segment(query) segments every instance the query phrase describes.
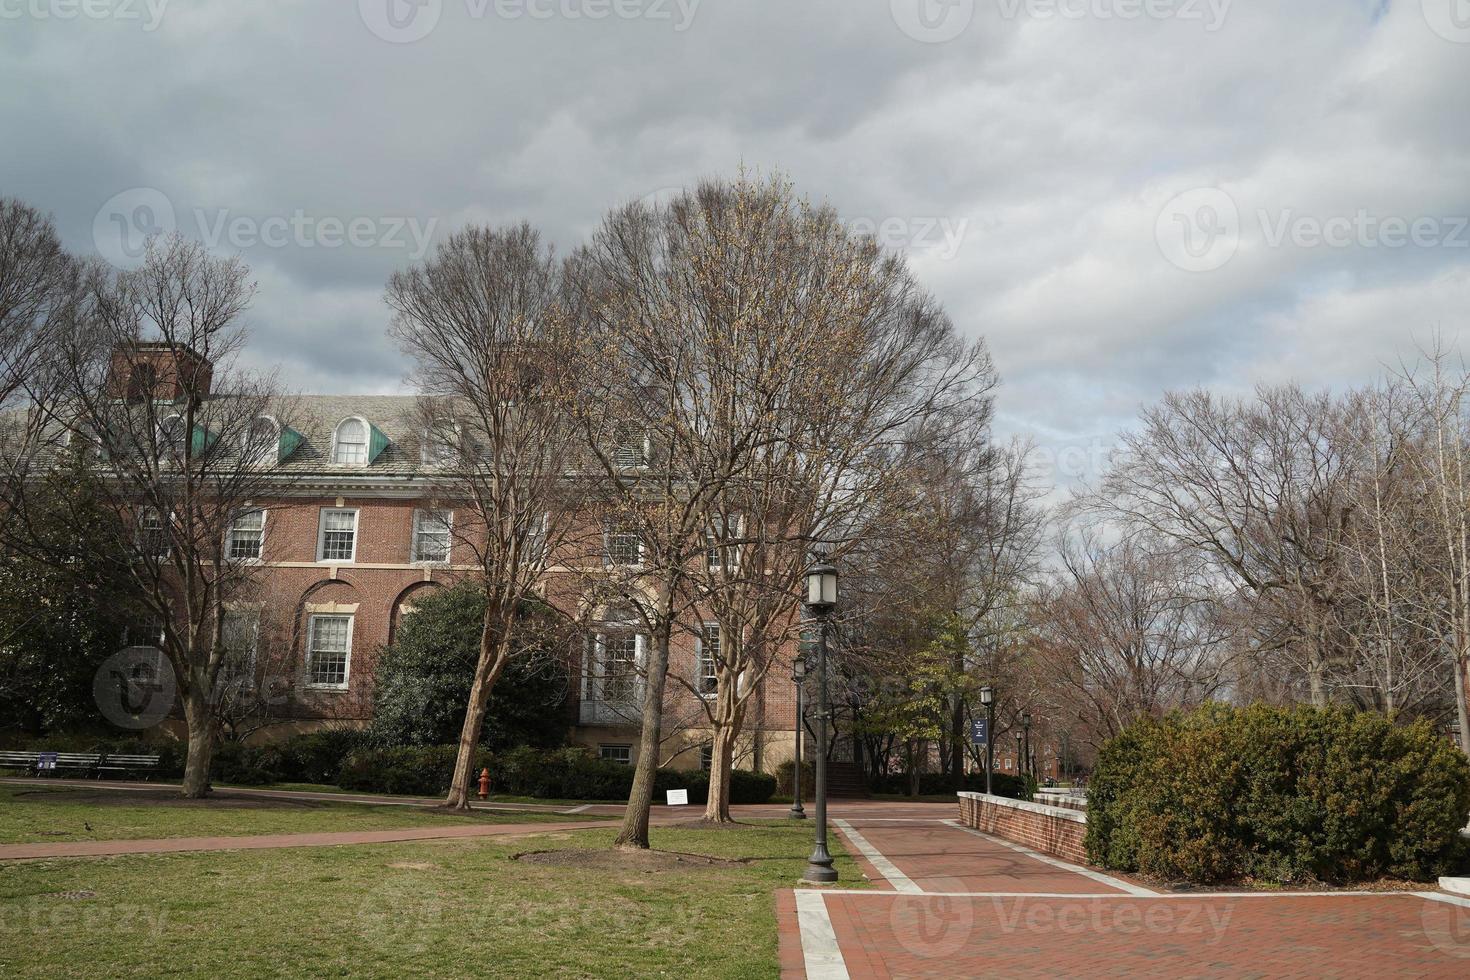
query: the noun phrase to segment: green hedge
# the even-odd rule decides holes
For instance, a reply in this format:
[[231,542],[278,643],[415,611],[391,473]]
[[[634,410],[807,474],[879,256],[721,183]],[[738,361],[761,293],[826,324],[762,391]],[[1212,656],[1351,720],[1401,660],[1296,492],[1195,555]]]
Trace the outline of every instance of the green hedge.
[[1470,813],[1470,764],[1454,745],[1423,722],[1397,727],[1382,715],[1339,709],[1250,707],[1243,710],[1213,703],[1191,713],[1140,721],[1104,745],[1089,785],[1087,846],[1090,860],[1102,866],[1164,879],[1208,883],[1253,879],[1280,883],[1372,881],[1384,876],[1425,882],[1453,868],[1462,859],[1464,842],[1459,833]]
[[[631,789],[634,767],[601,759],[585,748],[541,749],[522,747],[498,753],[478,752],[474,769],[489,768],[494,793],[550,799],[625,801]],[[352,752],[343,764],[337,785],[353,791],[434,796],[447,793],[456,756],[454,745],[381,749],[364,748]],[[687,789],[693,805],[707,800],[708,773],[702,770],[682,771],[659,769],[655,779],[655,799],[671,789]],[[732,803],[763,803],[770,799],[777,785],[774,776],[737,770],[731,776]]]
[[[1030,800],[1034,797],[1035,783],[1031,778],[998,772],[993,775],[992,790],[996,795],[1014,799]],[[889,795],[909,795],[911,787],[909,774],[893,773],[870,781],[870,787],[874,793]],[[955,790],[952,776],[947,773],[920,773],[919,793],[924,796],[952,794]],[[963,790],[971,792],[985,792],[986,780],[983,772],[969,774],[965,777]]]

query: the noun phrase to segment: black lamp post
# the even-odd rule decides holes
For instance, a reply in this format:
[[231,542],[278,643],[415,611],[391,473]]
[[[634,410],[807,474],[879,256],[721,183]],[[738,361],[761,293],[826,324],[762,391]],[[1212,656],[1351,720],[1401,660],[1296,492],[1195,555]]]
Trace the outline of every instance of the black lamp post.
[[826,815],[827,793],[826,765],[829,709],[827,674],[827,618],[837,602],[838,570],[821,559],[808,570],[806,578],[807,592],[805,603],[816,625],[817,635],[818,731],[815,766],[815,783],[816,831],[814,848],[802,880],[814,883],[833,883],[839,879],[827,846],[827,822]]
[[1022,776],[1024,767],[1023,758],[1023,744],[1024,736],[1021,731],[1014,732],[1016,743],[1016,768],[1018,777]]
[[1024,736],[1024,756],[1026,767],[1026,774],[1035,777],[1034,768],[1031,757],[1031,749],[1029,736],[1031,725],[1031,713],[1027,710],[1023,710],[1021,714],[1021,719]]
[[994,762],[994,732],[993,711],[994,693],[991,686],[987,685],[981,688],[980,695],[981,702],[986,711],[986,795],[993,794],[992,773]]
[[795,686],[796,708],[794,764],[793,777],[793,802],[788,815],[794,819],[806,819],[801,797],[802,751],[804,720],[804,682],[806,670],[806,663],[804,657],[799,655],[794,659],[792,669],[792,680]]

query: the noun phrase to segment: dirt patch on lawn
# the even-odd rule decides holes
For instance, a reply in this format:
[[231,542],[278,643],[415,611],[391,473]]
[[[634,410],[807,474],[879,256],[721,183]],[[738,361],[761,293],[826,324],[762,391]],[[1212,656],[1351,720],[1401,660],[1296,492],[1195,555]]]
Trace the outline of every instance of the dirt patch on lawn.
[[14,793],[15,802],[112,806],[153,806],[178,808],[231,809],[320,809],[325,805],[320,801],[231,794],[220,791],[202,799],[187,799],[180,796],[177,790],[160,788],[156,790],[67,789],[41,789]]
[[701,855],[653,850],[596,850],[570,849],[526,852],[515,855],[513,859],[535,864],[591,870],[648,872],[686,872],[692,870],[742,867],[747,861],[723,859]]

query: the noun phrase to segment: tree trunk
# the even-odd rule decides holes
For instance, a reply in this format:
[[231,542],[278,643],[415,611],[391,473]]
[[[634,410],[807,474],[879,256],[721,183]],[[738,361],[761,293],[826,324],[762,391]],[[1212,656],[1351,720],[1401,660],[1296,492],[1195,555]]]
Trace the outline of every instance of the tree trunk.
[[1459,743],[1463,753],[1470,757],[1470,710],[1467,710],[1467,691],[1470,691],[1470,653],[1462,652],[1457,655],[1455,665],[1455,686],[1457,717],[1459,728]]
[[214,748],[214,721],[212,707],[208,697],[191,687],[184,689],[184,703],[188,742],[182,789],[182,795],[186,798],[197,799],[204,798],[210,791],[210,770]]
[[615,847],[626,849],[645,849],[649,847],[649,819],[662,735],[663,700],[669,660],[670,628],[667,612],[669,602],[666,598],[661,604],[657,633],[651,639],[650,659],[646,671],[638,758],[633,782],[620,831],[614,842]]
[[729,724],[720,724],[715,728],[711,759],[708,795],[704,818],[705,822],[720,823],[734,823],[730,811],[730,786],[736,728]]
[[509,632],[492,609],[487,607],[485,619],[482,629],[481,646],[474,679],[459,740],[456,760],[450,789],[444,804],[447,808],[465,810],[470,809],[470,794],[476,783],[474,759],[482,731],[488,699],[507,661]]
[[[952,779],[952,787],[957,791],[965,789],[964,770],[966,744],[965,704],[962,695],[955,694],[951,724],[950,770]],[[962,667],[963,659],[958,658]]]

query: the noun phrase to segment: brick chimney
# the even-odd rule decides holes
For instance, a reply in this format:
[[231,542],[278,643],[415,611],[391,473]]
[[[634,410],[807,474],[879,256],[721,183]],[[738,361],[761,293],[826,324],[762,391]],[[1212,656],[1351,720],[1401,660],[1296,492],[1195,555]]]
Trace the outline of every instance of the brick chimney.
[[213,366],[208,360],[187,346],[156,342],[120,346],[113,351],[109,370],[108,389],[112,397],[134,401],[143,400],[181,402],[192,396],[197,402],[210,395]]

